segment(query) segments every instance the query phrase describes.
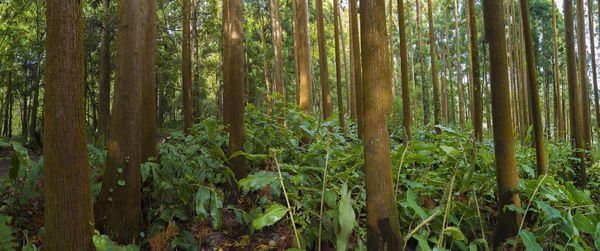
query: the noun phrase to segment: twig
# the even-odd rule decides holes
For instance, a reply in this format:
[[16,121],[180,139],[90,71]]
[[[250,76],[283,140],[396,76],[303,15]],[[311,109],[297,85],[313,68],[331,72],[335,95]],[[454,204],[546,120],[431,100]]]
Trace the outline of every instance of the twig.
[[279,164],[278,163],[276,153],[272,150],[271,150],[273,158],[274,158],[275,162],[278,172],[279,177],[286,201],[292,225],[298,248],[301,249],[301,246],[298,233],[296,228],[293,214],[289,201],[287,193],[285,187],[282,177]]
[[321,242],[322,224],[323,220],[322,218],[323,212],[324,198],[324,194],[326,187],[326,180],[327,176],[328,164],[329,150],[327,150],[325,167],[323,176],[322,189],[321,199],[319,217],[320,221],[319,222],[319,226],[318,245],[318,251],[321,251]]
[[[438,248],[441,248],[443,242],[445,229],[446,227],[446,223],[448,212],[450,208],[450,204],[452,195],[453,187],[456,175],[456,172],[455,172],[451,179],[450,188],[448,195],[446,207],[443,219],[442,228],[440,235],[440,237],[438,243]],[[458,165],[459,164],[455,165],[458,166]]]

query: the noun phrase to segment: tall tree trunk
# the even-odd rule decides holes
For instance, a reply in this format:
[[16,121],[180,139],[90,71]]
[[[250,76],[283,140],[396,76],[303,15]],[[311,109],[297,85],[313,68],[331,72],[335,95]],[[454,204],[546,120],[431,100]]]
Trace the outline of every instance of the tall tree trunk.
[[582,125],[583,133],[583,149],[590,150],[591,146],[591,126],[590,115],[589,92],[588,84],[587,65],[587,53],[585,35],[585,27],[584,12],[585,14],[583,0],[577,0],[577,29],[578,55],[579,65],[578,69],[581,95],[582,111],[583,127]]
[[558,57],[557,29],[556,18],[556,7],[555,0],[552,0],[553,29],[554,39],[554,89],[555,97],[554,95],[555,111],[555,116],[557,123],[557,133],[560,138],[565,138],[565,123],[563,119],[563,115],[561,102],[562,100],[561,96],[560,83],[560,73]]
[[357,112],[358,120],[358,136],[362,138],[363,129],[365,121],[364,122],[363,101],[363,88],[361,60],[361,45],[359,39],[359,35],[357,11],[357,0],[349,0],[350,10],[351,39],[352,51],[352,55],[354,62],[353,70],[355,78],[354,82],[355,84],[355,95]]
[[390,88],[391,88],[389,93],[390,99],[390,112],[392,111],[393,107],[392,108],[393,102],[393,97],[396,93],[395,84],[395,76],[394,43],[393,20],[393,1],[389,0],[389,11],[388,9],[389,15],[389,39],[390,67],[390,75],[391,73]]
[[[433,22],[433,15],[432,4],[431,0],[427,0],[428,10],[429,35],[430,51],[431,74],[432,78],[433,92],[434,116],[434,124],[437,125],[441,124],[440,117],[441,114],[440,107],[439,82],[437,74],[437,70],[436,61],[437,59],[435,45],[436,40],[435,37],[435,28]],[[437,132],[440,129],[436,129]]]
[[[416,85],[415,70],[414,57],[415,51],[413,50],[412,41],[412,37],[413,31],[411,23],[412,17],[411,19],[410,10],[410,1],[407,1],[406,12],[408,19],[408,25],[407,23],[408,29],[408,41],[410,42],[407,42],[410,58],[411,72],[411,77],[412,89],[415,93],[413,94],[412,101],[412,106],[413,108],[411,112],[418,110],[417,98],[416,91]],[[414,113],[413,115],[410,117],[414,117]]]
[[199,71],[200,71],[199,60],[199,53],[198,30],[197,28],[198,24],[198,4],[199,0],[193,0],[192,5],[191,21],[192,37],[193,48],[192,77],[192,86],[193,94],[196,98],[192,99],[193,110],[192,115],[193,113],[194,122],[198,122],[200,117],[201,105],[201,91]]
[[537,76],[535,62],[532,37],[531,33],[528,0],[520,0],[521,8],[521,22],[524,32],[524,41],[526,54],[526,58],[529,95],[529,108],[533,115],[532,119],[534,134],[533,134],[535,143],[537,168],[536,171],[537,176],[541,176],[547,173],[546,162],[544,139],[540,108],[539,103]]
[[142,100],[141,125],[141,161],[146,162],[151,157],[158,158],[157,139],[156,112],[156,77],[155,68],[156,46],[156,0],[145,0],[142,16],[141,71]]
[[80,1],[48,0],[47,4],[46,19],[47,28],[46,49],[46,78],[44,110],[44,142],[43,146],[44,160],[44,193],[46,238],[45,245],[45,250],[95,250],[92,240],[93,227],[89,222],[94,222],[91,188],[89,180],[89,171],[84,104],[84,79],[82,6]]
[[403,116],[403,125],[405,140],[408,141],[411,139],[411,122],[410,93],[408,81],[408,70],[407,45],[405,28],[404,5],[403,0],[397,0],[398,25],[399,29],[400,43],[400,52],[401,70],[402,92]]
[[[244,105],[244,55],[243,38],[244,34],[243,27],[243,23],[242,0],[230,0],[229,7],[231,29],[228,35],[231,46],[228,59],[225,61],[228,65],[229,81],[229,92],[224,98],[224,103],[229,103],[227,112],[230,120],[228,157],[239,151],[243,151],[243,146],[245,134],[244,115],[245,106]],[[244,155],[240,155],[230,160],[236,179],[241,179],[247,177],[246,162]]]
[[[591,0],[588,0],[588,10],[589,30],[591,53],[592,69],[593,77],[594,99],[594,103],[596,115],[597,128],[600,128],[600,111],[597,109],[600,107],[598,99],[598,91],[596,62],[595,51],[594,25],[593,10],[593,4]],[[590,144],[593,135],[593,131],[591,123],[591,113],[588,112],[588,122],[590,137]],[[589,95],[587,98],[589,104]],[[589,105],[588,106],[587,110],[590,110]],[[600,17],[600,10],[599,15]]]
[[310,54],[309,41],[310,37],[308,24],[309,20],[308,13],[308,0],[298,0],[298,21],[297,25],[298,31],[298,62],[300,85],[299,105],[304,113],[309,114],[311,113],[311,100],[310,75],[311,77],[310,68]]
[[7,138],[12,138],[12,121],[13,99],[13,87],[14,89],[12,82],[12,72],[11,70],[8,74],[8,78],[6,100],[7,103],[5,113],[5,115],[4,136],[9,137]]
[[429,124],[430,117],[429,96],[429,91],[428,86],[425,80],[426,76],[425,59],[425,55],[423,41],[422,28],[422,24],[421,17],[422,17],[420,4],[421,0],[416,0],[417,16],[418,43],[419,43],[420,54],[419,57],[421,61],[420,64],[422,91],[423,115],[423,124],[425,125]]
[[[283,75],[283,67],[282,30],[280,20],[280,9],[279,0],[271,0],[271,17],[272,33],[274,52],[274,92],[280,94],[279,99],[281,103],[285,102],[285,91]],[[283,121],[285,109],[278,112],[282,118],[282,123]]]
[[337,87],[337,95],[339,116],[340,126],[343,132],[345,131],[344,110],[343,94],[342,83],[341,66],[340,57],[340,46],[339,41],[340,35],[339,22],[339,15],[340,15],[339,11],[338,0],[334,0],[334,25],[335,47],[336,73]]
[[190,31],[190,0],[183,0],[183,16],[182,49],[182,84],[183,104],[184,126],[184,130],[187,135],[192,125],[192,113],[193,105],[192,107],[191,69]]
[[544,98],[545,112],[546,116],[545,121],[545,126],[546,140],[549,141],[551,136],[551,127],[550,120],[551,122],[550,111],[550,90],[548,76],[548,71],[549,70],[545,69],[544,74],[544,94],[545,92]]
[[98,115],[98,138],[101,145],[107,145],[109,135],[110,125],[110,71],[110,34],[109,30],[110,10],[110,0],[102,0],[103,8],[103,25],[101,41],[100,56],[100,83],[99,92]]
[[510,210],[502,210],[508,205],[513,204],[517,207],[521,206],[520,198],[518,193],[514,193],[514,190],[519,188],[519,181],[517,169],[512,131],[512,126],[510,110],[510,89],[508,79],[508,71],[506,45],[506,33],[504,19],[503,1],[489,0],[483,0],[483,13],[485,21],[485,35],[486,39],[489,43],[490,65],[495,66],[490,68],[493,117],[493,131],[496,162],[496,177],[498,188],[498,212],[496,228],[494,240],[496,246],[506,239],[518,234],[519,226],[521,219],[520,213]]
[[269,79],[268,68],[266,48],[266,46],[264,32],[263,16],[261,12],[260,15],[260,19],[259,23],[260,27],[260,34],[262,47],[263,61],[263,66],[264,70],[263,71],[266,87],[266,92],[267,96],[266,97],[268,110],[268,114],[272,117],[273,113],[272,112],[272,102],[271,97],[272,91]]
[[[595,76],[594,78],[594,87],[593,85],[594,91],[595,110],[596,118],[596,125],[598,132],[598,136],[599,140],[598,140],[600,143],[600,104],[598,86],[597,81]],[[600,11],[598,11],[598,15],[599,21],[600,22]],[[590,29],[591,33],[593,33],[593,29],[591,27]],[[598,4],[598,8],[600,8],[600,1]],[[594,41],[593,38],[590,40]],[[600,28],[599,26],[599,30],[600,32]],[[595,55],[594,53],[591,54]],[[600,27],[600,23],[599,24]]]
[[[230,31],[231,27],[230,22],[230,9],[229,5],[231,0],[222,0],[222,37],[223,71],[223,97],[229,95],[230,80],[229,79],[230,76],[229,71],[229,65],[228,65],[230,46]],[[228,106],[230,102],[223,102],[222,108],[223,112],[223,124],[228,132],[230,121],[228,109],[229,111],[230,109]]]
[[365,121],[364,139],[367,200],[367,249],[372,251],[379,250],[402,250],[403,244],[393,188],[390,148],[390,139],[388,131],[387,115],[385,103],[379,102],[390,91],[387,84],[390,80],[389,67],[381,67],[389,63],[385,23],[385,0],[375,0],[371,1],[361,2],[361,30],[370,36],[361,36],[363,68],[364,73],[363,84],[365,93],[364,111]]
[[462,74],[461,53],[460,44],[461,39],[459,39],[460,35],[459,30],[459,21],[460,23],[458,12],[458,7],[457,0],[454,0],[454,6],[455,28],[456,52],[456,56],[457,66],[456,64],[457,72],[458,93],[459,107],[459,115],[460,127],[464,129],[466,125],[464,97],[465,95],[462,80],[463,77]]
[[96,225],[100,231],[108,234],[115,241],[122,243],[128,243],[138,238],[142,225],[141,200],[141,182],[140,159],[141,150],[140,141],[141,73],[140,55],[141,43],[141,4],[139,0],[121,0],[119,4],[118,14],[119,20],[117,36],[117,65],[113,111],[111,118],[111,127],[103,185],[95,205]]
[[355,109],[355,103],[353,107],[352,103],[350,87],[351,84],[349,78],[348,65],[347,56],[346,58],[345,36],[343,23],[341,17],[339,13],[340,9],[338,4],[338,14],[337,19],[339,24],[339,28],[341,41],[341,48],[343,57],[344,67],[344,74],[346,85],[346,104],[348,109],[347,110],[350,117],[352,120],[352,114],[353,114],[352,110]]
[[[583,128],[583,122],[581,119],[583,115],[582,108],[581,93],[578,84],[577,77],[577,66],[576,55],[574,46],[573,15],[573,7],[572,0],[564,0],[564,22],[566,34],[565,43],[567,58],[567,69],[569,101],[570,108],[569,117],[572,145],[573,149],[583,149],[584,145]],[[579,185],[584,187],[587,183],[585,156],[581,151],[577,151],[576,154],[580,161],[576,163],[575,170],[578,170],[579,176]]]
[[327,58],[327,51],[324,30],[323,8],[322,5],[323,0],[316,0],[317,24],[319,55],[320,77],[321,88],[322,104],[323,115],[324,121],[332,115],[332,108],[330,91],[329,78]]
[[471,57],[472,67],[471,69],[472,73],[472,83],[473,87],[472,90],[473,102],[472,117],[474,130],[474,134],[475,140],[480,142],[483,137],[482,123],[483,121],[482,98],[481,86],[480,79],[479,58],[477,28],[475,12],[474,0],[466,0],[469,1],[469,16],[470,38],[471,47],[472,53]]
[[294,58],[294,71],[295,75],[296,93],[296,103],[299,104],[299,96],[300,90],[299,85],[300,87],[299,76],[299,69],[298,48],[298,26],[297,17],[298,19],[297,10],[297,5],[296,0],[292,0],[291,2],[292,6],[292,16],[293,14],[292,21],[293,34]]
[[351,17],[349,14],[349,23],[348,27],[349,39],[348,38],[349,44],[349,48],[350,70],[350,75],[351,95],[350,97],[352,110],[351,115],[352,120],[358,121],[357,95],[356,93],[358,88],[355,82],[356,78],[354,56],[354,49],[352,33],[352,28]]

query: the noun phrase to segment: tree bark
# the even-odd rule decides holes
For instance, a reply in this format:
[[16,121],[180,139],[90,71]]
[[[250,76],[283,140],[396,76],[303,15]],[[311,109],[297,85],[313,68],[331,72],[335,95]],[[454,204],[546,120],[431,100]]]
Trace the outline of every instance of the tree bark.
[[182,49],[182,84],[183,104],[184,126],[184,130],[187,135],[192,125],[192,113],[193,105],[192,107],[191,69],[191,61],[190,38],[190,0],[183,0],[183,16]]
[[294,58],[294,71],[295,75],[296,91],[296,102],[299,106],[300,101],[299,101],[300,94],[299,69],[298,46],[298,26],[297,17],[298,19],[297,10],[297,4],[296,0],[292,0],[291,2],[292,6],[292,16],[293,14],[292,21],[293,34]]
[[343,94],[341,69],[340,48],[339,40],[340,36],[339,22],[339,7],[338,0],[334,0],[334,25],[335,47],[336,72],[337,88],[337,96],[338,104],[339,118],[340,126],[343,133],[345,131],[344,110]]
[[496,246],[506,239],[518,234],[519,226],[521,217],[520,213],[510,210],[502,210],[508,205],[513,204],[519,208],[521,205],[519,194],[512,191],[519,188],[519,182],[514,147],[510,109],[510,89],[508,79],[508,73],[506,45],[506,33],[504,19],[504,10],[502,1],[490,0],[483,0],[483,13],[485,21],[485,35],[486,39],[489,43],[490,65],[495,66],[490,68],[491,81],[494,145],[496,161],[496,178],[498,186],[498,214],[494,242]]
[[354,63],[353,70],[355,78],[354,80],[355,86],[355,94],[358,122],[358,135],[360,139],[362,136],[365,120],[364,122],[363,101],[363,83],[362,78],[361,55],[361,45],[359,39],[359,35],[357,11],[357,0],[349,0],[350,9],[350,13],[351,37],[352,55]]
[[102,0],[103,8],[103,25],[101,41],[100,56],[100,83],[99,92],[98,115],[98,138],[101,145],[107,145],[108,141],[110,126],[110,72],[110,34],[109,30],[110,10],[109,12],[110,4],[110,0]]
[[529,9],[528,0],[520,0],[521,8],[521,24],[523,25],[524,35],[523,39],[525,45],[528,83],[529,107],[533,115],[532,120],[534,133],[533,138],[535,142],[537,170],[536,171],[537,176],[542,176],[547,173],[546,162],[544,139],[539,102],[537,76],[535,65],[535,59],[530,24]]
[[473,89],[472,87],[473,108],[471,112],[472,116],[474,131],[474,136],[476,141],[480,142],[483,137],[483,132],[482,127],[483,121],[482,98],[481,86],[480,79],[479,58],[478,43],[477,28],[475,12],[474,0],[466,0],[469,1],[469,15],[470,37],[471,49],[472,51],[471,56],[472,68],[471,66],[472,77],[472,81]]
[[[435,28],[433,22],[433,13],[431,0],[427,0],[428,8],[429,31],[430,55],[431,71],[433,90],[434,117],[434,124],[437,125],[441,124],[440,117],[441,114],[440,107],[439,82],[437,74],[437,70],[436,61],[437,60],[435,44],[436,41],[435,36]],[[435,131],[439,133],[439,129]]]
[[554,96],[555,112],[555,116],[557,123],[557,135],[561,138],[565,138],[565,123],[562,114],[563,114],[562,109],[561,100],[562,102],[560,87],[560,73],[558,57],[557,29],[556,18],[556,7],[555,0],[552,0],[553,29],[554,39]]
[[[231,27],[228,40],[230,41],[231,50],[227,61],[229,74],[229,93],[224,98],[224,103],[229,103],[227,112],[230,120],[228,157],[239,151],[243,151],[243,146],[245,134],[244,115],[245,106],[244,99],[244,54],[243,39],[244,35],[243,26],[242,0],[230,0],[230,15]],[[244,155],[240,155],[230,160],[236,179],[241,179],[247,177],[246,162]]]
[[269,116],[273,116],[272,102],[271,97],[272,91],[269,79],[268,68],[267,57],[266,50],[267,52],[264,33],[264,31],[263,16],[261,12],[260,17],[260,22],[259,20],[260,29],[260,34],[262,47],[263,61],[263,66],[264,70],[263,70],[266,87],[266,92],[267,96],[266,96],[268,111]]
[[308,24],[309,20],[308,13],[308,0],[298,0],[298,21],[297,25],[298,31],[298,63],[300,83],[300,87],[299,104],[303,112],[307,114],[311,113],[310,77],[310,56],[309,41],[310,37]]
[[339,13],[339,6],[338,9],[338,13],[337,20],[338,18],[339,27],[341,42],[341,48],[343,57],[344,67],[344,74],[346,85],[346,104],[348,113],[351,119],[356,119],[351,117],[354,112],[351,110],[355,110],[355,104],[353,105],[352,103],[353,101],[351,97],[350,85],[351,85],[349,78],[348,65],[347,56],[346,58],[345,36],[343,23],[341,17]]
[[141,128],[141,161],[146,162],[151,157],[158,158],[157,137],[156,114],[156,77],[155,68],[156,46],[156,0],[145,0],[142,16],[142,27],[141,72],[142,99]]
[[585,37],[585,27],[584,12],[585,14],[583,0],[577,0],[577,29],[578,55],[579,65],[578,69],[581,95],[580,95],[582,107],[582,117],[583,126],[582,124],[583,144],[583,149],[587,150],[591,150],[591,127],[589,94],[587,68],[587,53]]
[[138,238],[142,226],[141,202],[140,139],[141,75],[140,51],[141,47],[141,5],[139,0],[122,0],[119,4],[119,20],[117,38],[117,65],[113,111],[111,118],[111,130],[109,138],[106,166],[103,181],[103,185],[95,205],[96,225],[100,231],[109,235],[115,241],[122,243],[128,243]]
[[319,55],[320,78],[321,88],[322,102],[322,106],[324,121],[332,115],[332,110],[330,90],[327,57],[327,51],[324,30],[323,9],[322,4],[323,0],[316,0],[317,24]]
[[[229,2],[232,0],[222,0],[222,20],[223,30],[222,37],[223,63],[223,98],[229,94],[229,82],[230,84],[229,75],[230,77],[228,61],[229,59],[230,35],[230,13]],[[226,111],[230,110],[228,106],[230,104],[227,102],[223,102],[222,108],[223,112],[223,123],[225,126],[225,130],[229,131],[230,120],[228,116],[230,114]]]
[[[285,90],[283,74],[283,59],[282,30],[280,20],[280,9],[279,0],[271,0],[271,15],[272,35],[274,51],[274,92],[280,94],[279,101],[283,104],[285,101]],[[281,109],[280,111],[276,111],[281,118],[280,122],[283,124],[285,116],[285,109]]]
[[[593,14],[593,4],[591,0],[588,0],[588,9],[589,31],[590,41],[592,64],[593,81],[594,97],[594,103],[596,115],[597,128],[600,128],[600,113],[599,109],[600,105],[598,99],[598,94],[597,73],[595,51],[594,25]],[[590,141],[590,145],[593,133],[591,122],[591,117],[590,117],[588,127],[589,125]],[[591,116],[589,112],[587,116]],[[588,111],[590,109],[588,104]],[[589,96],[588,99],[587,97],[589,104]],[[599,15],[600,17],[600,10]]]
[[400,52],[401,70],[402,92],[403,116],[403,122],[404,136],[406,141],[410,141],[411,137],[411,123],[412,123],[410,102],[410,93],[408,81],[408,70],[407,45],[405,28],[404,5],[403,0],[397,0],[398,25],[399,29],[400,43]]
[[420,57],[421,61],[420,64],[422,91],[423,115],[423,124],[425,125],[429,124],[430,116],[429,91],[428,86],[425,80],[426,76],[425,59],[425,54],[423,42],[422,27],[422,23],[421,18],[422,18],[420,2],[422,0],[416,0],[417,16],[418,44],[419,42]]
[[393,98],[395,94],[396,96],[395,81],[395,74],[394,43],[393,20],[393,1],[389,0],[389,11],[388,9],[389,15],[389,48],[390,58],[390,74],[391,74],[389,98],[390,98],[390,109],[389,111],[391,112],[393,108]]
[[361,29],[364,33],[361,37],[362,47],[362,54],[364,77],[363,82],[365,94],[364,110],[365,122],[363,143],[364,147],[366,175],[367,205],[367,250],[401,250],[403,246],[393,188],[390,148],[390,138],[388,132],[387,117],[385,103],[382,99],[389,91],[388,84],[390,80],[389,67],[381,67],[389,62],[387,49],[385,21],[385,0],[374,0],[361,3]]
[[44,110],[44,142],[43,146],[44,160],[44,193],[46,238],[45,245],[45,250],[95,250],[92,240],[94,226],[89,224],[94,221],[92,202],[91,186],[89,180],[89,169],[84,112],[84,77],[82,4],[78,1],[71,1],[49,0],[47,4],[46,21],[47,27],[46,50],[46,80]]

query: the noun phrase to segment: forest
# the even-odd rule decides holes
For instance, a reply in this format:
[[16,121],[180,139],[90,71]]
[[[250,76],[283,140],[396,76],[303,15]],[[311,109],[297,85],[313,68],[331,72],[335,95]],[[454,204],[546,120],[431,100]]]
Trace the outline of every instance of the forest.
[[0,0],[0,250],[97,250],[104,251],[157,250],[423,250],[600,250],[600,162],[600,111],[596,54],[600,41],[600,0],[103,0]]

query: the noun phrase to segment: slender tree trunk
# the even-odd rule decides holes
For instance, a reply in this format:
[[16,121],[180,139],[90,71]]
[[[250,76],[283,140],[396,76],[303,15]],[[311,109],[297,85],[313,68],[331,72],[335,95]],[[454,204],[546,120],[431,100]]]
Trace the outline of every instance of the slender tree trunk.
[[98,115],[98,137],[101,145],[107,145],[109,135],[110,125],[110,72],[110,35],[109,28],[110,12],[109,10],[110,0],[102,0],[103,8],[103,25],[101,41],[100,56],[100,83],[99,92]]
[[142,105],[141,122],[141,162],[147,162],[151,157],[158,158],[157,137],[156,114],[156,77],[155,68],[156,46],[156,0],[145,0],[142,16],[142,33],[141,66]]
[[357,0],[349,0],[350,10],[350,17],[352,48],[352,56],[354,60],[354,65],[353,70],[355,78],[355,92],[356,104],[358,120],[358,134],[361,139],[362,137],[364,123],[363,100],[363,88],[361,60],[361,45],[359,40],[359,36],[357,10]]
[[389,92],[390,100],[390,109],[389,111],[391,112],[393,108],[393,98],[395,94],[396,96],[395,81],[395,76],[394,43],[393,20],[393,1],[389,0],[389,11],[388,9],[389,15],[389,39],[390,67],[390,72],[391,76],[390,85],[390,94]]
[[340,35],[339,22],[338,24],[339,18],[339,11],[338,0],[334,0],[334,25],[335,47],[336,69],[337,91],[338,106],[340,126],[343,132],[345,131],[344,110],[343,96],[342,81],[341,69],[340,54],[340,48],[339,39]]
[[584,12],[585,14],[583,0],[577,0],[577,44],[579,65],[578,69],[581,95],[582,109],[582,117],[583,127],[582,125],[583,133],[583,149],[590,150],[591,148],[591,132],[590,109],[588,81],[587,68],[587,53],[585,37],[585,27]]
[[483,13],[485,21],[485,35],[486,39],[489,43],[490,65],[493,65],[490,70],[491,80],[493,123],[494,124],[493,131],[496,162],[496,178],[498,186],[498,212],[496,228],[494,239],[495,247],[504,240],[518,234],[519,226],[521,217],[520,213],[510,210],[502,210],[508,205],[513,204],[517,207],[521,206],[519,194],[512,191],[519,188],[519,180],[517,172],[510,111],[510,89],[508,79],[508,71],[506,45],[506,34],[504,16],[503,1],[489,0],[483,0]]
[[117,38],[117,65],[113,111],[111,118],[111,127],[103,185],[95,205],[96,225],[100,231],[109,235],[115,241],[122,243],[128,243],[138,238],[142,225],[141,200],[140,142],[141,92],[141,59],[140,55],[141,43],[141,4],[139,0],[121,0],[119,4],[119,20]]
[[344,74],[346,85],[346,102],[348,114],[352,120],[356,118],[352,118],[352,114],[355,113],[351,110],[355,110],[355,103],[353,107],[352,101],[350,87],[351,84],[349,78],[348,65],[347,56],[346,58],[345,36],[343,22],[342,23],[341,15],[339,13],[340,9],[338,6],[338,14],[337,19],[339,24],[339,28],[342,48],[341,47],[343,57],[344,67]]
[[[283,73],[283,55],[282,34],[282,30],[280,20],[280,7],[279,0],[271,0],[271,17],[272,35],[274,51],[274,92],[280,94],[279,101],[283,104],[285,101],[285,91]],[[280,121],[283,125],[285,116],[285,109],[283,108],[276,112],[281,117]]]
[[520,0],[521,8],[521,24],[523,25],[524,35],[523,39],[525,44],[528,84],[529,88],[529,108],[531,111],[533,116],[532,118],[534,134],[533,135],[535,143],[537,168],[536,171],[537,176],[541,176],[547,173],[546,162],[544,138],[539,103],[537,76],[535,62],[532,37],[531,33],[528,0]]
[[351,91],[351,95],[350,97],[352,110],[351,117],[352,120],[358,121],[357,98],[356,99],[357,93],[356,95],[357,86],[355,82],[356,80],[354,56],[354,54],[353,56],[354,50],[352,32],[351,17],[349,14],[349,28],[348,26],[349,34],[349,48],[350,70],[350,74],[351,80],[350,78]]
[[[229,42],[230,36],[230,9],[229,5],[231,0],[222,0],[222,19],[223,31],[222,35],[223,63],[223,98],[229,94],[229,89],[230,83],[229,76],[230,78],[229,70],[229,66],[227,62],[229,61],[230,41]],[[223,124],[228,132],[230,121],[228,109],[229,111],[230,109],[228,106],[230,102],[223,102],[222,108],[223,110]]]
[[[594,78],[594,87],[593,85],[594,91],[595,110],[596,118],[596,125],[598,132],[598,136],[599,140],[598,140],[600,143],[600,104],[598,86],[597,81],[595,76]],[[599,21],[600,22],[600,11],[598,11],[598,15]],[[593,33],[593,29],[591,27],[590,29],[591,33]],[[598,4],[598,8],[600,8],[600,1]],[[591,40],[594,41],[593,37]],[[591,54],[595,55],[594,52]],[[600,28],[599,26],[599,30],[600,32]],[[595,62],[595,61],[596,60],[592,61]],[[599,24],[600,27],[600,23]]]
[[[229,7],[231,29],[229,33],[230,49],[229,56],[227,60],[229,77],[229,92],[224,98],[224,103],[229,103],[227,112],[230,120],[229,140],[228,151],[228,157],[239,151],[243,151],[243,146],[245,134],[244,115],[245,106],[244,99],[244,55],[243,38],[244,34],[243,27],[242,0],[230,0]],[[241,179],[247,177],[246,162],[244,155],[240,155],[230,160],[236,179]]]
[[260,19],[259,23],[260,27],[260,33],[262,48],[263,60],[264,76],[266,87],[266,92],[267,96],[266,97],[268,110],[268,114],[272,117],[273,113],[272,112],[272,102],[271,97],[272,91],[270,84],[268,70],[267,56],[266,51],[267,51],[266,46],[264,32],[263,16],[262,13],[258,15],[260,15]]
[[459,104],[459,115],[460,127],[464,129],[466,125],[465,111],[464,90],[462,80],[462,73],[461,54],[460,43],[459,22],[460,22],[458,12],[458,7],[457,0],[454,0],[454,6],[455,28],[456,51],[457,69],[458,96]]
[[191,69],[190,33],[190,0],[183,0],[183,23],[182,46],[182,82],[183,104],[184,126],[184,130],[187,135],[192,125],[192,113],[193,105],[192,107]]
[[470,40],[472,53],[471,57],[472,67],[471,69],[472,73],[473,95],[473,108],[471,112],[473,121],[474,132],[474,136],[476,140],[480,142],[483,137],[482,123],[483,121],[482,98],[481,86],[480,79],[479,58],[478,43],[477,28],[475,12],[474,0],[469,0],[469,16],[470,36]]
[[6,106],[5,118],[4,135],[9,138],[12,138],[12,121],[13,99],[13,91],[12,74],[12,70],[8,75],[7,92],[6,99],[8,104]]
[[291,2],[292,6],[292,16],[293,14],[292,21],[293,34],[294,58],[294,71],[295,75],[296,91],[296,103],[299,104],[300,91],[299,72],[298,46],[298,30],[297,17],[298,19],[297,10],[297,5],[296,0],[292,0]]
[[198,122],[200,118],[201,104],[201,96],[201,91],[199,71],[200,71],[199,62],[199,53],[198,30],[197,28],[198,24],[198,4],[199,0],[193,0],[192,5],[191,22],[193,50],[192,75],[192,86],[193,94],[196,98],[192,100],[193,109],[193,113],[194,122]]
[[419,42],[420,56],[419,54],[421,60],[420,64],[422,91],[423,115],[423,124],[425,125],[429,124],[430,117],[429,96],[429,91],[428,86],[425,80],[426,76],[425,59],[425,54],[424,50],[422,30],[421,11],[420,0],[416,0],[417,16],[418,44]]
[[[577,78],[577,63],[574,45],[573,16],[573,7],[572,0],[564,0],[564,22],[566,34],[565,43],[567,58],[567,69],[569,101],[570,108],[569,115],[571,135],[572,145],[573,149],[583,149],[584,145],[582,113],[582,106],[581,93],[579,89]],[[576,154],[580,161],[575,164],[575,170],[578,170],[579,174],[579,185],[584,187],[587,183],[585,156],[581,151],[577,151]]]
[[310,37],[308,24],[309,20],[308,13],[308,0],[298,0],[298,21],[297,25],[298,31],[298,62],[300,85],[299,104],[304,113],[309,114],[311,113],[311,101],[310,75],[311,77],[310,68],[310,54],[309,41]]
[[410,102],[410,93],[408,81],[408,70],[407,45],[405,28],[404,5],[403,0],[397,0],[398,23],[400,40],[400,55],[402,90],[403,118],[403,125],[405,140],[410,142],[411,136],[411,123],[412,123]]
[[[598,99],[598,91],[596,62],[595,51],[594,24],[593,11],[593,5],[592,0],[588,0],[588,11],[589,31],[591,52],[591,56],[592,66],[594,95],[594,103],[596,115],[596,120],[598,127],[596,128],[600,128],[600,115],[599,117],[600,111],[597,109],[600,107]],[[592,140],[593,135],[593,131],[591,123],[591,113],[588,111],[588,122],[590,137],[590,145]],[[585,99],[587,99],[589,104],[589,96]],[[583,94],[589,94],[587,91]],[[583,86],[587,88],[587,84]],[[588,106],[588,110],[590,110],[589,105]],[[600,10],[599,15],[600,17]]]
[[555,0],[552,0],[553,29],[554,39],[554,90],[555,96],[554,100],[555,106],[555,116],[557,123],[557,130],[559,138],[565,138],[565,123],[563,119],[563,115],[561,101],[562,101],[560,87],[560,73],[558,57],[557,29],[556,18],[556,7]]
[[365,94],[364,111],[365,121],[364,139],[367,198],[367,249],[371,251],[380,250],[402,250],[403,244],[393,188],[390,147],[390,139],[388,131],[386,107],[384,103],[376,101],[382,99],[390,91],[387,85],[390,81],[389,67],[380,67],[389,63],[385,23],[385,0],[376,0],[372,1],[361,2],[361,29],[366,36],[361,36],[363,68],[364,74],[363,82]]
[[47,30],[46,47],[46,78],[44,110],[44,193],[46,238],[45,245],[45,250],[95,250],[92,240],[94,226],[89,224],[94,221],[92,202],[91,186],[89,180],[89,169],[84,112],[84,79],[82,6],[80,1],[71,1],[49,0],[46,4],[47,8],[46,17]]
[[[407,43],[410,55],[411,75],[412,91],[416,93],[414,95],[413,93],[412,102],[412,106],[413,108],[411,112],[415,112],[418,108],[416,90],[415,66],[414,61],[414,53],[412,43],[412,28],[411,21],[412,19],[410,13],[410,1],[407,1],[406,11],[407,15],[408,24],[408,41]],[[411,118],[414,117],[414,113],[411,117]]]
[[328,66],[327,59],[327,51],[324,30],[323,9],[322,4],[323,0],[316,0],[317,22],[318,43],[319,51],[320,80],[321,86],[322,106],[324,121],[332,115],[332,108],[330,91],[329,80]]
[[[429,31],[430,55],[431,72],[433,89],[434,118],[434,124],[438,125],[441,123],[440,118],[441,114],[440,107],[439,82],[437,74],[437,70],[436,61],[437,59],[435,45],[436,40],[435,37],[435,28],[433,22],[433,15],[432,4],[431,0],[427,0],[428,10]],[[436,132],[440,131],[436,128]]]
[[551,119],[550,114],[550,90],[548,78],[548,73],[547,69],[545,69],[544,74],[544,101],[546,118],[545,119],[545,126],[546,140],[549,141],[551,136],[551,127],[550,123]]

